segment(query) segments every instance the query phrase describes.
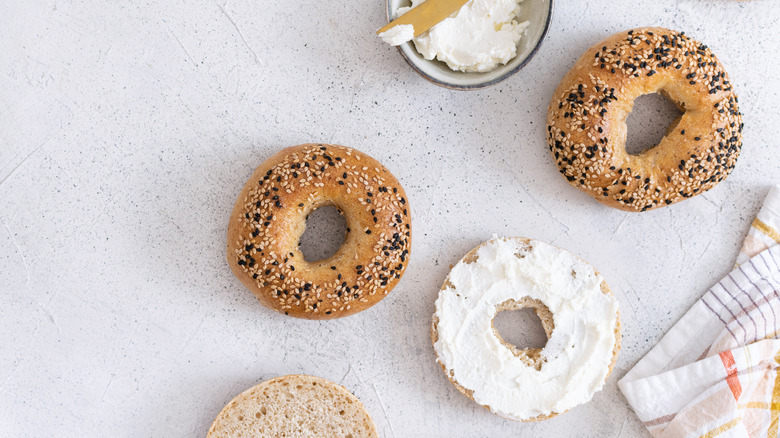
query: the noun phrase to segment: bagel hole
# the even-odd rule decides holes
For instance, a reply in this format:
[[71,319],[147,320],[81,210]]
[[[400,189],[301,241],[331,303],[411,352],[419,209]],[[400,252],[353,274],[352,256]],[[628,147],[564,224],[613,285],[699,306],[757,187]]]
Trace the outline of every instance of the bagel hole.
[[316,209],[309,214],[306,220],[305,230],[302,235],[299,241],[299,247],[307,262],[314,262],[326,259],[334,255],[344,243],[347,231],[347,226],[345,218],[339,209],[334,206],[323,206]]
[[544,348],[548,340],[546,333],[542,324],[541,320],[534,309],[530,307],[524,307],[519,309],[499,311],[494,318],[493,325],[495,329],[503,340],[520,350],[525,350],[540,349]]
[[666,134],[674,129],[683,113],[676,104],[661,94],[651,93],[639,97],[635,100],[633,108],[626,120],[627,133],[626,146],[626,152],[631,155],[638,155],[650,149],[659,144]]

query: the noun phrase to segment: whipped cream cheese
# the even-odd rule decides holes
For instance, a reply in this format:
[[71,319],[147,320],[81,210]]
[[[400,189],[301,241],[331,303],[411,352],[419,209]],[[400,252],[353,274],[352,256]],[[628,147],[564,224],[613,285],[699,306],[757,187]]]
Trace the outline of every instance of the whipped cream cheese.
[[[404,40],[398,37],[386,42],[393,45],[398,45],[413,39],[417,51],[427,60],[435,59],[444,62],[453,70],[468,72],[485,72],[493,70],[500,64],[505,64],[516,56],[518,44],[529,22],[517,22],[521,0],[472,0],[467,3],[454,15],[445,19],[417,37],[412,38],[408,32],[402,36],[409,38]],[[410,7],[397,9],[397,16],[403,15]],[[418,5],[425,0],[412,0],[412,8]]]
[[[452,269],[436,303],[438,340],[434,345],[439,361],[458,384],[473,392],[473,399],[495,413],[514,420],[526,420],[537,416],[563,412],[588,401],[601,389],[608,375],[616,340],[618,305],[614,297],[601,291],[602,277],[589,265],[568,252],[539,241],[525,242],[519,239],[499,239],[495,237],[477,250],[478,259],[470,264],[462,260]],[[491,324],[499,305],[510,299],[520,300],[523,296],[541,300],[553,314],[554,329],[541,353],[543,361],[540,371],[525,364],[500,342]]]
[[403,25],[397,25],[378,35],[385,43],[393,46],[397,46],[411,40],[414,36],[414,26],[410,24]]

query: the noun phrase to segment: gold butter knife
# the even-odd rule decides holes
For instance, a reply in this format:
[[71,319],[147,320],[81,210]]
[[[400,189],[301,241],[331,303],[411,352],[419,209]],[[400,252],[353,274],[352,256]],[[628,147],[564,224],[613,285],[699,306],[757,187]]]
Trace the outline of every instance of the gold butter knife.
[[380,34],[398,25],[411,24],[414,28],[414,37],[418,36],[422,33],[427,31],[435,25],[459,10],[459,9],[470,0],[426,0],[378,30],[376,33]]

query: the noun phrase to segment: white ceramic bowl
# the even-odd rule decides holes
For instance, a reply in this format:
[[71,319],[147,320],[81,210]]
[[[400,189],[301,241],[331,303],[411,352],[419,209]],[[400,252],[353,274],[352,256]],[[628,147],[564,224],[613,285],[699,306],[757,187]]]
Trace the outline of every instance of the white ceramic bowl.
[[[435,60],[427,60],[418,53],[411,41],[398,46],[399,51],[410,66],[424,78],[436,84],[447,88],[464,90],[481,88],[492,85],[504,80],[524,67],[538,51],[545,37],[551,22],[554,0],[524,0],[521,5],[521,13],[517,21],[529,21],[529,25],[518,45],[517,56],[504,65],[500,65],[492,71],[481,73],[468,73],[451,70],[445,63]],[[386,0],[388,21],[395,16],[395,12],[398,8],[411,5],[410,0]]]

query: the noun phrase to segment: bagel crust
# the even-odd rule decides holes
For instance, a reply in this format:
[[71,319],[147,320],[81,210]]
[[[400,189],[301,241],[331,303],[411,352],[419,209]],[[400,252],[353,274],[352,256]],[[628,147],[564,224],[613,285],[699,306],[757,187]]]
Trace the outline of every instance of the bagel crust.
[[287,375],[268,380],[248,389],[235,397],[220,412],[209,429],[207,438],[269,437],[312,438],[352,437],[357,438],[377,438],[378,434],[375,424],[362,402],[346,388],[322,378],[308,375]]
[[[258,167],[240,193],[232,213],[228,230],[227,258],[232,271],[251,292],[267,307],[290,316],[311,319],[329,319],[351,315],[374,305],[390,292],[403,275],[411,248],[411,230],[409,208],[405,193],[396,178],[380,163],[362,152],[342,146],[323,144],[305,144],[282,150]],[[345,215],[347,230],[345,241],[335,254],[329,258],[312,262],[305,260],[299,248],[299,240],[305,229],[307,215],[321,206],[336,206]]]
[[[555,329],[554,315],[542,301],[525,296],[517,300],[509,300],[496,307],[496,311],[511,310],[522,308],[532,308],[539,318],[548,340]],[[436,360],[443,370],[448,380],[464,395],[475,402],[475,388],[467,388],[455,378],[455,371],[446,364],[437,346],[440,339],[440,321],[438,307],[432,318],[431,339],[436,355]],[[521,349],[505,341],[491,323],[492,329],[501,345],[510,350],[512,354],[525,364],[534,368],[539,371],[547,360],[543,358],[542,349]],[[609,377],[616,363],[621,347],[621,323],[619,310],[615,309],[614,343],[611,352],[605,379]],[[567,411],[557,411],[530,417],[515,417],[500,413],[487,403],[477,403],[495,414],[512,421],[531,422],[543,421],[554,417]],[[479,258],[479,250],[493,241],[483,243],[469,251],[457,264],[475,264]],[[452,270],[445,280],[439,292],[439,299],[444,294],[457,293],[451,280]],[[530,247],[534,246],[534,240],[522,237],[500,238],[504,241],[513,241],[522,246]],[[599,285],[600,292],[611,299],[616,300],[606,281],[602,279]],[[600,277],[599,272],[581,259],[575,258],[592,269],[595,276]],[[524,387],[531,382],[517,382]],[[572,364],[573,368],[582,364]],[[468,332],[464,330],[464,335],[469,336]],[[473,362],[480,358],[472,358]],[[557,248],[561,253],[565,251]],[[563,274],[568,276],[568,271]]]
[[[728,175],[734,167],[741,149],[743,124],[736,94],[722,65],[707,47],[682,33],[662,28],[640,28],[616,34],[588,49],[563,79],[554,94],[547,115],[547,137],[550,150],[561,172],[572,185],[589,194],[605,205],[628,211],[644,211],[678,202],[709,190]],[[669,129],[659,144],[636,155],[627,154],[625,147],[627,130],[626,119],[638,96],[658,92],[675,102],[684,113]]]

